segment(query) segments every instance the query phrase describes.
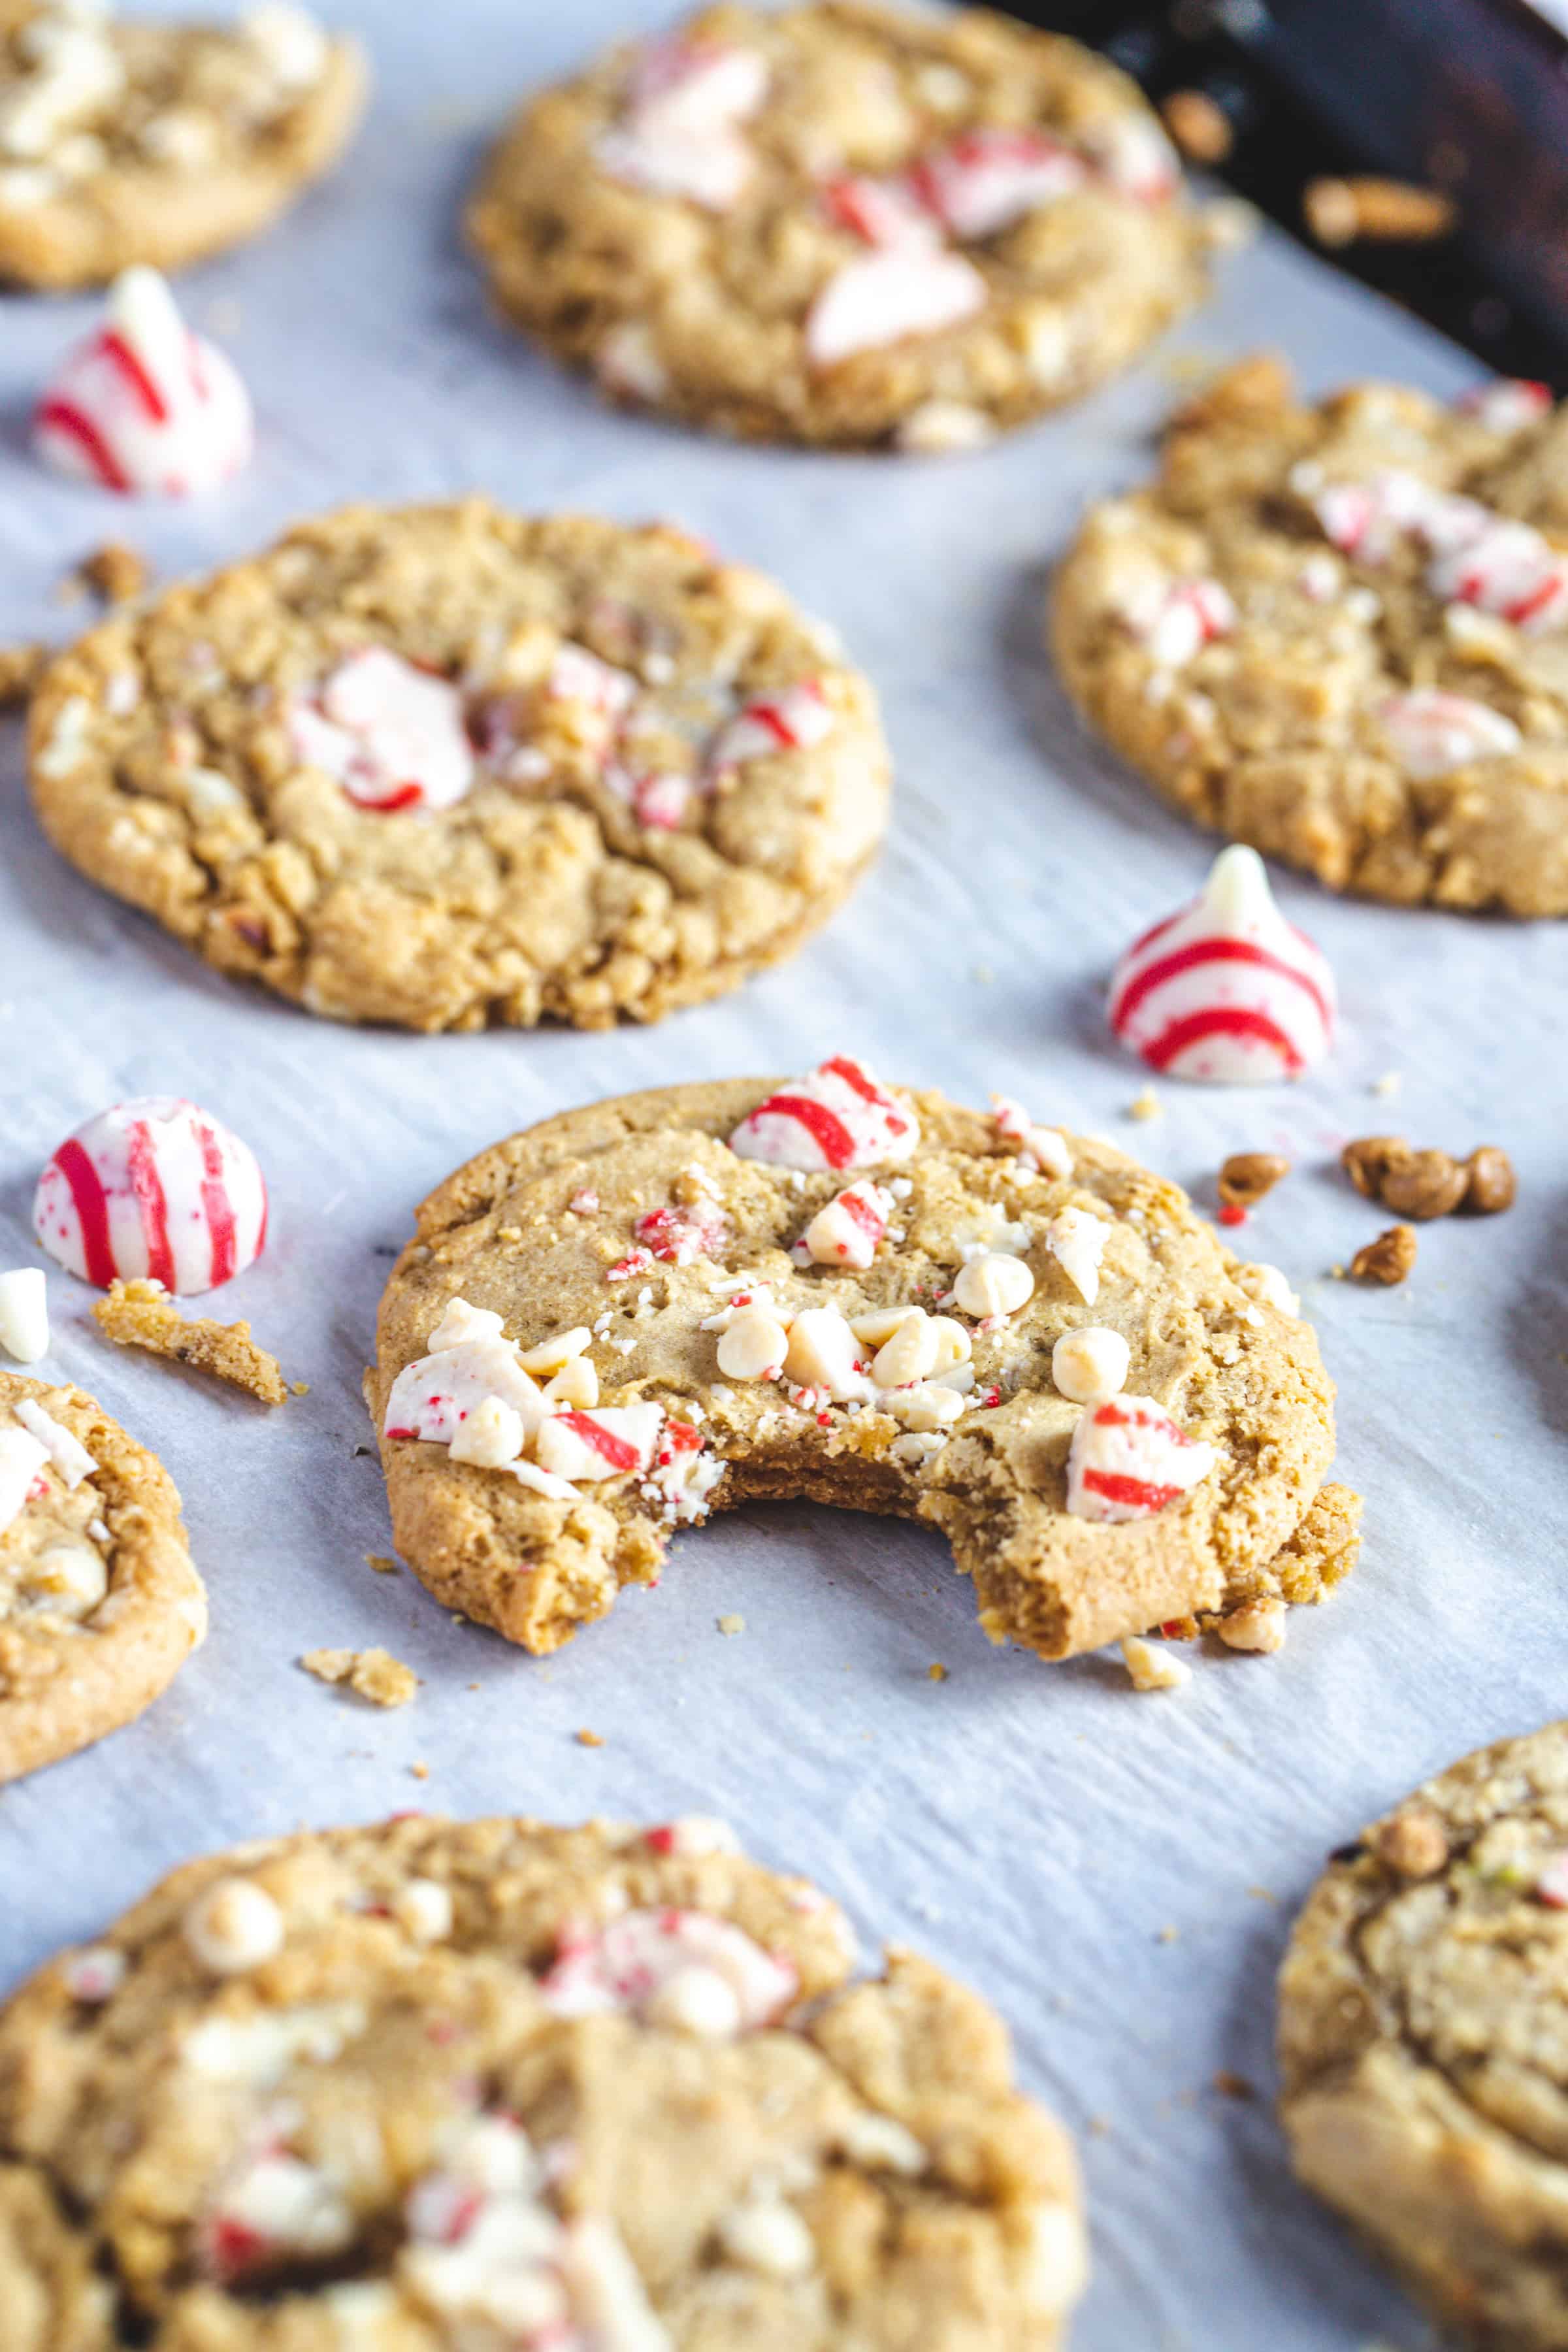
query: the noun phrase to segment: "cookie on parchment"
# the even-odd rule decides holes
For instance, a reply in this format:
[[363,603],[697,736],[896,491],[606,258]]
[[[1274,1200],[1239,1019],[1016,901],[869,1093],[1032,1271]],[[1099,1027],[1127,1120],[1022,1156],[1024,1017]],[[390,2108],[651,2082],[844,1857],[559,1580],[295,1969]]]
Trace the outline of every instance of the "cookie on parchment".
[[1176,416],[1152,487],[1093,509],[1053,584],[1050,636],[1066,686],[1087,717],[1172,803],[1201,823],[1309,870],[1331,887],[1390,900],[1533,916],[1568,913],[1568,416],[1539,385],[1497,383],[1449,407],[1408,387],[1369,383],[1305,407],[1278,362],[1258,357],[1238,365]]
[[358,45],[329,35],[293,0],[262,0],[231,26],[110,17],[108,8],[60,0],[6,0],[0,7],[0,280],[59,290],[103,281],[134,263],[172,271],[258,233],[338,159],[363,109],[366,72]]
[[258,980],[319,1015],[431,1030],[562,1019],[585,1027],[645,1018],[717,994],[788,953],[832,912],[864,869],[888,820],[889,760],[870,687],[774,583],[668,524],[630,527],[578,516],[524,519],[477,499],[396,510],[361,506],[299,525],[267,552],[106,622],[48,667],[31,703],[31,776],[39,819],[57,847],[94,880],[151,913],[220,971]]
[[1568,1723],[1478,1750],[1426,1783],[1333,1860],[1299,1919],[1280,1977],[1281,2112],[1298,2173],[1396,2266],[1408,2284],[1462,2337],[1501,2352],[1556,2352],[1568,2337]]
[[491,154],[469,208],[468,227],[501,310],[563,358],[593,370],[605,392],[734,436],[931,450],[968,447],[1092,386],[1126,362],[1204,291],[1203,232],[1157,120],[1131,79],[1079,45],[978,8],[920,14],[834,0],[767,14],[737,5],[707,7],[659,39],[616,47],[573,81],[528,102]]
[[1359,1499],[1322,1482],[1334,1450],[1331,1391],[1311,1331],[1276,1269],[1238,1265],[1180,1192],[1110,1147],[1040,1126],[1003,1098],[991,1117],[879,1083],[852,1057],[837,1056],[799,1081],[703,1083],[629,1096],[552,1118],[482,1153],[426,1200],[381,1304],[378,1366],[367,1378],[398,1548],[441,1601],[543,1654],[607,1612],[620,1585],[658,1581],[672,1529],[752,1497],[794,1497],[924,1519],[946,1532],[989,1634],[1057,1659],[1171,1621],[1227,1621],[1247,1647],[1277,1647],[1288,1600],[1315,1600],[1354,1559]]
[[[1006,2031],[978,1998],[911,1953],[889,1952],[882,1976],[858,1976],[847,1921],[813,1885],[749,1862],[721,1822],[691,1817],[648,1830],[405,1818],[381,1825],[257,1843],[176,1871],[93,1944],[43,1967],[0,2015],[0,2310],[44,2313],[37,2345],[87,2352],[130,2342],[237,2352],[361,2346],[368,2352],[541,2352],[793,2351],[1053,2352],[1086,2273],[1077,2170],[1065,2134],[1015,2089]],[[95,2323],[79,2310],[89,2262],[99,2302]]]
[[163,1690],[206,1630],[206,1595],[188,1553],[178,1496],[162,1465],[80,1391],[0,1371],[0,1783],[73,1753],[134,1718]]

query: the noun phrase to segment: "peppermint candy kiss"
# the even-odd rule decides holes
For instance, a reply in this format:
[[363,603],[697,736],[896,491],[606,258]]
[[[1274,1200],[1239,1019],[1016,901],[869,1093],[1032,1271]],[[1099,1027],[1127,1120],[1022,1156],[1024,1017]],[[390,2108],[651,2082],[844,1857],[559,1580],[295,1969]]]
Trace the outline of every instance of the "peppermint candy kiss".
[[1312,941],[1288,922],[1275,905],[1263,863],[1255,851],[1237,844],[1220,853],[1199,898],[1140,938],[1115,968],[1109,1019],[1115,1034],[1155,1069],[1171,1076],[1215,1083],[1261,1083],[1299,1076],[1325,1057],[1332,1039],[1337,993],[1329,963]]
[[60,1146],[41,1174],[34,1202],[34,1228],[43,1247],[71,1273],[106,1290],[114,1281],[152,1278],[174,1294],[189,1295],[217,1286],[251,1265],[266,1244],[267,1195],[260,1170],[248,1147],[214,1118],[180,1097],[142,1097],[110,1108],[80,1128]]
[[191,496],[213,489],[239,471],[250,458],[254,435],[250,399],[237,372],[221,352],[186,329],[165,281],[150,268],[124,271],[110,292],[107,325],[69,354],[36,412],[34,441],[40,457],[58,470],[127,495]]

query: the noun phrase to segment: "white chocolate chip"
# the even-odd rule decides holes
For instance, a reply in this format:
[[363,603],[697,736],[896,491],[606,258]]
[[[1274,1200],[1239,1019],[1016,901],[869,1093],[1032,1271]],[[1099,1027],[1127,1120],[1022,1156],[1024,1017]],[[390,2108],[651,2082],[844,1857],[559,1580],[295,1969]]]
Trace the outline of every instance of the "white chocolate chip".
[[1100,1268],[1110,1229],[1105,1220],[1080,1207],[1069,1206],[1058,1213],[1047,1228],[1047,1244],[1084,1303],[1093,1305],[1099,1296]]
[[1300,1300],[1280,1270],[1266,1261],[1240,1265],[1236,1274],[1240,1286],[1253,1298],[1292,1318],[1300,1317]]
[[1079,2214],[1066,2204],[1049,2203],[1036,2209],[1030,2231],[1028,2268],[1023,2289],[1029,2309],[1054,2317],[1069,2310],[1081,2295],[1088,2280],[1088,2263],[1083,2227]]
[[1059,1392],[1072,1402],[1086,1404],[1098,1403],[1121,1392],[1125,1386],[1130,1364],[1130,1348],[1121,1334],[1103,1327],[1089,1327],[1062,1334],[1054,1344],[1051,1376]]
[[773,1377],[784,1365],[790,1344],[789,1334],[770,1308],[754,1303],[734,1310],[727,1328],[719,1339],[717,1356],[718,1367],[728,1378],[750,1381]]
[[1220,1640],[1235,1650],[1272,1655],[1281,1648],[1286,1637],[1287,1604],[1281,1598],[1267,1596],[1247,1603],[1229,1612],[1218,1624]]
[[450,1441],[449,1452],[451,1459],[489,1468],[500,1468],[515,1462],[523,1450],[525,1433],[521,1416],[500,1398],[492,1394],[485,1397],[460,1423]]
[[809,2275],[816,2267],[816,2246],[811,2231],[797,2211],[780,2198],[753,2196],[721,2217],[718,2233],[723,2251],[733,2262],[763,2275],[780,2279],[797,2279]]
[[70,1491],[96,1473],[99,1464],[71,1432],[32,1398],[21,1398],[13,1405],[15,1415],[43,1447]]
[[592,1361],[584,1355],[574,1356],[546,1385],[543,1392],[547,1403],[563,1403],[576,1409],[590,1409],[598,1403],[600,1390],[598,1374]]
[[741,2000],[731,1984],[717,1970],[697,1963],[676,1969],[647,1997],[642,2013],[648,2023],[704,2039],[731,2039],[739,2032],[742,2021]]
[[909,2178],[917,2178],[927,2169],[929,2160],[926,2149],[911,2131],[890,2116],[868,2110],[848,2118],[837,2135],[837,2147],[851,2163],[868,2169],[889,2169]]
[[548,1375],[559,1372],[571,1361],[581,1357],[592,1343],[593,1334],[587,1327],[574,1327],[539,1343],[521,1355],[520,1360],[523,1369],[533,1375]]
[[1127,1637],[1119,1644],[1125,1666],[1136,1690],[1142,1692],[1171,1690],[1181,1687],[1192,1680],[1192,1668],[1164,1646],[1154,1644],[1141,1637]]
[[87,1545],[73,1540],[52,1544],[20,1570],[21,1580],[29,1593],[38,1596],[39,1604],[66,1616],[83,1617],[102,1604],[108,1591],[108,1568],[100,1555]]
[[262,0],[262,5],[252,7],[240,19],[241,33],[279,83],[289,89],[304,89],[319,80],[328,62],[330,46],[323,29],[308,11],[288,0]]
[[963,1311],[982,1319],[1016,1313],[1026,1304],[1035,1290],[1034,1274],[1024,1260],[1008,1253],[986,1251],[968,1261],[961,1269],[954,1286],[955,1301]]
[[264,1888],[243,1877],[220,1878],[192,1904],[184,1919],[183,1931],[188,1948],[202,1965],[217,1975],[239,1974],[264,1963],[280,1950],[284,1938],[284,1918],[279,1907]]
[[901,1389],[924,1381],[935,1368],[941,1340],[930,1317],[919,1307],[910,1307],[874,1357],[869,1376],[877,1388]]
[[413,1941],[423,1946],[440,1942],[450,1935],[453,1923],[453,1906],[450,1893],[440,1882],[416,1876],[398,1891],[390,1903],[391,1914]]
[[997,426],[986,413],[970,404],[934,397],[920,404],[906,416],[895,434],[896,447],[908,454],[942,455],[973,450],[996,439]]
[[859,1345],[849,1324],[836,1308],[809,1308],[795,1318],[790,1330],[784,1369],[787,1379],[809,1389],[826,1389],[835,1402],[869,1401],[872,1387],[858,1368],[861,1361]]
[[503,1325],[503,1317],[489,1310],[477,1309],[459,1297],[449,1301],[440,1320],[429,1336],[426,1344],[428,1353],[444,1352],[474,1340],[500,1338]]
[[968,1329],[953,1318],[945,1315],[930,1318],[930,1328],[936,1337],[937,1353],[931,1370],[932,1376],[938,1378],[970,1361],[973,1354],[973,1342]]
[[26,1364],[39,1360],[47,1351],[49,1341],[46,1278],[40,1268],[26,1267],[0,1274],[0,1345],[15,1360]]

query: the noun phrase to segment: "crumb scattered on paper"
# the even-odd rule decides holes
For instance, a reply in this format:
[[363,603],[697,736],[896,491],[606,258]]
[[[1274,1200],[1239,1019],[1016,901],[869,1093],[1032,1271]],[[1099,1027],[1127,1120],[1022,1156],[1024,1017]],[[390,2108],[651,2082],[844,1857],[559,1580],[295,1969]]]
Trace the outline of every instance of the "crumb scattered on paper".
[[366,1563],[379,1575],[393,1576],[400,1573],[399,1563],[389,1556],[365,1555]]
[[413,1698],[419,1680],[411,1668],[380,1647],[359,1652],[347,1649],[319,1649],[303,1654],[299,1663],[308,1673],[329,1684],[342,1684],[374,1705],[385,1708],[400,1707]]
[[717,1628],[723,1636],[733,1636],[741,1634],[745,1630],[745,1621],[742,1615],[731,1612],[720,1616],[716,1621]]
[[605,1742],[598,1734],[588,1728],[580,1728],[574,1735],[577,1743],[582,1746],[594,1748],[602,1748]]
[[1134,1121],[1146,1122],[1158,1118],[1163,1115],[1163,1105],[1152,1087],[1145,1087],[1127,1107],[1127,1117]]
[[945,1664],[941,1662],[934,1662],[927,1668],[928,1678],[934,1683],[941,1683],[949,1678],[949,1670]]

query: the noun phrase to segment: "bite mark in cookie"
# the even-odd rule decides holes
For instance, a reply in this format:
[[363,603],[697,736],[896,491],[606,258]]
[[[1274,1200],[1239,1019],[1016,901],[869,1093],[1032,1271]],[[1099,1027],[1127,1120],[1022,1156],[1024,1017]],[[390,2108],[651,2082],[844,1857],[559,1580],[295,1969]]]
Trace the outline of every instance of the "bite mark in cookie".
[[1203,234],[1158,121],[1130,81],[1084,49],[975,8],[929,17],[858,5],[802,5],[767,15],[737,5],[706,7],[669,36],[618,49],[526,106],[491,155],[469,209],[468,227],[501,308],[551,348],[594,371],[605,390],[731,434],[930,450],[973,447],[1045,406],[1079,394],[1125,361],[1201,291]]
[[478,501],[396,511],[363,508],[300,526],[263,556],[108,622],[53,664],[33,704],[33,783],[40,819],[58,848],[99,882],[152,913],[219,969],[256,978],[317,1013],[431,1030],[562,1018],[593,1027],[711,996],[789,951],[837,906],[868,862],[888,818],[888,756],[870,688],[773,583],[669,525],[628,528],[576,516],[528,520]]
[[[678,1087],[567,1114],[486,1153],[431,1197],[382,1302],[379,1367],[368,1378],[400,1550],[440,1599],[541,1652],[605,1612],[622,1583],[658,1581],[671,1529],[754,1496],[791,1496],[926,1518],[948,1533],[990,1634],[1057,1657],[1172,1620],[1207,1621],[1272,1594],[1312,1599],[1344,1570],[1356,1538],[1315,1501],[1333,1447],[1330,1395],[1310,1330],[1281,1310],[1276,1286],[1227,1256],[1180,1193],[1111,1150],[1039,1125],[1011,1102],[990,1117],[890,1087],[843,1055],[797,1081]],[[859,1187],[877,1197],[864,1222],[842,1204]]]

